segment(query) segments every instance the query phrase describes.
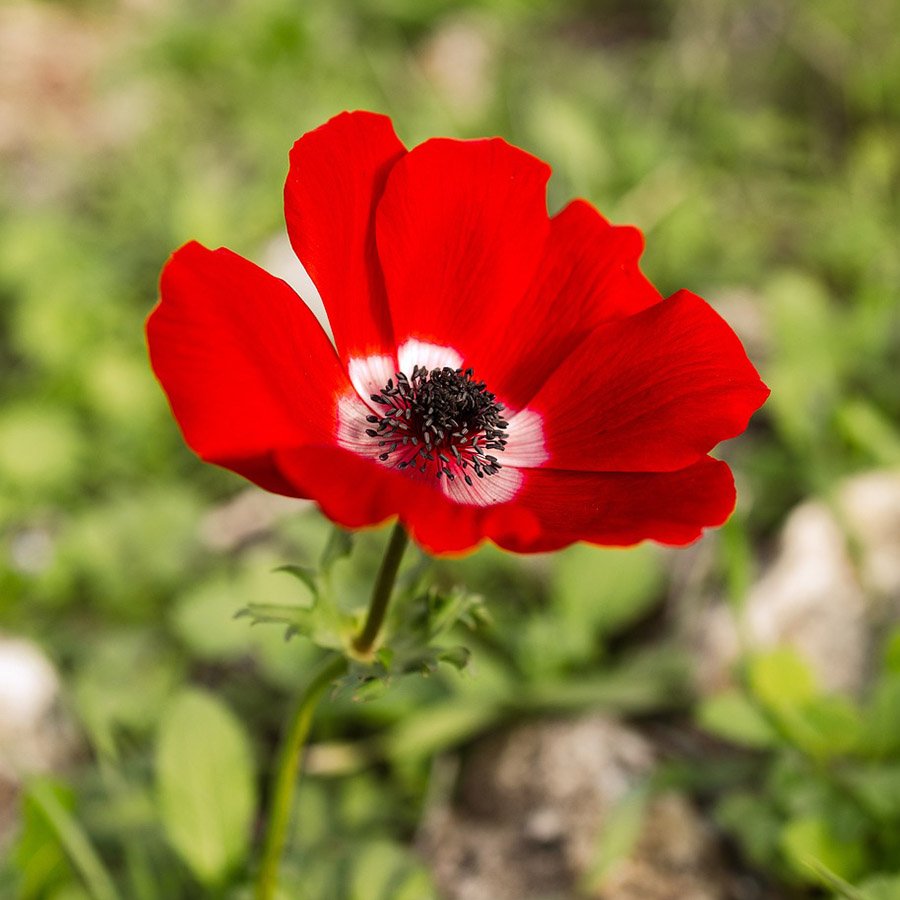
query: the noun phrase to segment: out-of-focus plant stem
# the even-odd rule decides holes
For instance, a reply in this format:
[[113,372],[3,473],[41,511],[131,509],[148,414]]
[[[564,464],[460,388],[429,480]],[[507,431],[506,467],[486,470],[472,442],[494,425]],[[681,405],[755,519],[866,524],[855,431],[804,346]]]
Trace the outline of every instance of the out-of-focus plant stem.
[[[256,884],[256,900],[274,900],[277,894],[279,869],[292,809],[303,748],[309,733],[316,707],[329,686],[347,670],[349,660],[343,655],[334,655],[327,658],[300,697],[285,734],[276,765],[261,861]],[[360,633],[352,642],[353,653],[363,659],[370,655],[384,622],[400,563],[408,543],[408,535],[399,521],[394,527],[374,585],[365,622]]]
[[258,875],[256,894],[257,900],[274,900],[277,890],[278,872],[293,803],[299,766],[304,745],[310,729],[314,713],[319,701],[331,683],[347,669],[347,659],[340,654],[328,658],[302,694],[291,719],[280,750],[273,783],[261,863]]

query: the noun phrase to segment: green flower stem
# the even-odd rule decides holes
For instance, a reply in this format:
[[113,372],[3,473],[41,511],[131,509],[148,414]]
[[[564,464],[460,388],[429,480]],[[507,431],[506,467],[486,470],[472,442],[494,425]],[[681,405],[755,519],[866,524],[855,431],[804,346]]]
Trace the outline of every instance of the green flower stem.
[[332,682],[343,674],[347,667],[346,657],[337,655],[328,658],[303,693],[294,712],[280,750],[272,790],[271,804],[265,837],[261,865],[257,878],[256,895],[257,900],[273,900],[276,896],[279,868],[292,808],[302,751],[311,726],[313,715],[320,699]]
[[[316,707],[331,683],[345,673],[349,661],[342,655],[335,655],[327,659],[301,696],[290,723],[279,752],[272,790],[271,804],[256,889],[256,900],[275,900],[277,889],[279,868],[292,808],[303,747],[309,733]],[[361,632],[353,641],[353,651],[363,658],[369,656],[381,630],[391,597],[399,566],[408,543],[408,536],[399,521],[394,527],[374,586],[365,623]]]
[[408,543],[408,535],[399,520],[394,526],[373,590],[365,623],[363,629],[353,642],[353,649],[363,658],[369,656],[382,627],[392,593],[398,569]]

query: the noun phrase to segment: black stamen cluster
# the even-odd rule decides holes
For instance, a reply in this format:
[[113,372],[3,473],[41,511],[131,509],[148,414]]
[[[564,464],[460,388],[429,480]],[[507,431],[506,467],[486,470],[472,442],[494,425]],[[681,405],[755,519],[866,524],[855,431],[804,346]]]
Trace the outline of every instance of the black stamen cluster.
[[497,473],[502,467],[496,457],[484,451],[504,449],[507,441],[505,433],[508,423],[502,416],[503,407],[487,389],[484,382],[474,380],[472,369],[428,368],[415,366],[410,377],[398,372],[379,393],[371,395],[371,401],[385,408],[383,416],[369,415],[366,420],[375,426],[366,430],[367,435],[378,440],[379,447],[384,448],[379,457],[383,462],[398,451],[404,458],[397,463],[398,470],[413,466],[426,473],[431,463],[437,478],[444,476],[451,480],[456,476],[449,466],[453,460],[459,467],[467,484],[472,485],[469,466],[479,479]]

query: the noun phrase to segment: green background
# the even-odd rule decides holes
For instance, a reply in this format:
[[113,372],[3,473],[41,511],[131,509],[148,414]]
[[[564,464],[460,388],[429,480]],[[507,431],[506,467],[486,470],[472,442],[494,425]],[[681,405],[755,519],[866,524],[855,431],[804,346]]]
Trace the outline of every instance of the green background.
[[[316,654],[309,644],[230,618],[246,602],[292,602],[303,589],[273,567],[316,559],[329,528],[312,509],[263,505],[264,528],[244,536],[226,504],[246,487],[233,475],[200,464],[183,445],[148,367],[142,332],[162,264],[173,249],[192,237],[261,260],[282,226],[281,191],[292,140],[342,109],[365,108],[389,113],[407,146],[432,136],[500,135],[551,163],[550,209],[583,195],[613,221],[636,223],[646,234],[643,269],[665,295],[686,286],[716,304],[742,336],[773,393],[745,436],[723,449],[739,480],[739,511],[711,547],[711,580],[737,605],[790,508],[807,497],[827,499],[851,472],[900,465],[900,252],[900,7],[893,0],[792,2],[471,0],[104,2],[10,3],[0,9],[0,48],[6,48],[0,111],[0,614],[4,632],[36,640],[63,674],[63,704],[76,723],[81,749],[62,775],[28,792],[23,827],[0,869],[0,886],[29,900],[102,896],[105,875],[84,873],[98,856],[124,898],[240,896],[248,877],[253,811],[283,715]],[[885,879],[897,871],[900,802],[875,803],[900,783],[900,701],[895,644],[864,698],[825,698],[814,684],[784,697],[783,684],[805,684],[807,672],[790,654],[749,660],[739,691],[699,706],[690,689],[690,655],[659,611],[670,590],[672,559],[649,546],[625,553],[581,548],[524,563],[488,549],[440,571],[485,594],[494,625],[467,639],[479,662],[474,675],[414,679],[365,704],[342,698],[322,714],[319,737],[347,751],[335,773],[306,782],[289,863],[298,897],[429,897],[428,875],[409,847],[428,792],[430,760],[509,720],[603,706],[633,717],[676,716],[755,748],[741,772],[715,775],[714,759],[682,766],[678,778],[715,813],[747,869],[792,897],[861,889],[870,898],[897,896]],[[375,532],[335,569],[346,596],[363,603],[385,535]],[[178,775],[187,766],[223,774],[207,780],[210,797],[227,784],[224,813],[184,821],[180,790],[204,787]],[[191,726],[221,741],[191,740]],[[655,620],[652,638],[635,625]]]

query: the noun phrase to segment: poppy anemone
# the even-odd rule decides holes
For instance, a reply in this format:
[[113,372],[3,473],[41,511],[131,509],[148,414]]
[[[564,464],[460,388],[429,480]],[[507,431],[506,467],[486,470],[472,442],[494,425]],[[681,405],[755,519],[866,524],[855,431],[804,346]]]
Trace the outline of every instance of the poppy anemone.
[[437,138],[406,151],[386,116],[358,111],[337,116],[295,142],[285,192],[287,230],[294,249],[321,294],[333,333],[334,344],[290,286],[232,252],[189,243],[174,253],[162,272],[160,300],[147,321],[151,362],[189,446],[204,460],[226,467],[270,491],[313,499],[335,522],[354,529],[397,516],[421,546],[436,553],[465,551],[485,539],[517,552],[553,550],[579,540],[623,546],[647,539],[682,545],[728,517],[736,498],[728,465],[707,455],[718,442],[741,433],[768,393],[732,330],[701,298],[684,290],[664,299],[638,269],[643,236],[633,227],[613,226],[585,201],[576,200],[552,217],[546,207],[547,164],[499,139],[465,141]]

